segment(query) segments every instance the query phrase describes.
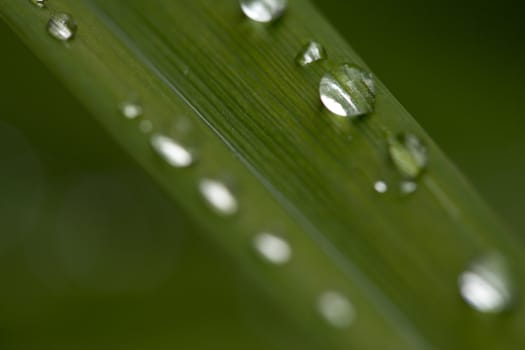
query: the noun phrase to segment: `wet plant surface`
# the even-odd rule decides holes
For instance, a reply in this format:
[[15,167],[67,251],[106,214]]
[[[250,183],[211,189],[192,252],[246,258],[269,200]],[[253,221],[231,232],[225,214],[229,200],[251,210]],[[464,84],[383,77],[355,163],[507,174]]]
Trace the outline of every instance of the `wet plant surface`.
[[[62,0],[51,3],[0,3],[4,17],[77,96],[120,146],[146,171],[178,207],[167,211],[182,212],[225,254],[237,263],[263,292],[257,297],[276,306],[294,326],[290,327],[328,348],[436,348],[510,348],[524,341],[519,331],[525,314],[520,307],[523,258],[518,239],[507,232],[433,142],[309,2],[261,1],[183,1],[184,7],[159,0],[147,4],[137,0],[121,4],[95,0],[73,1]],[[168,218],[158,218],[154,205],[137,196],[134,183],[105,175],[76,180],[55,199],[45,194],[26,200],[37,208],[56,208],[60,224],[49,231],[58,240],[55,257],[73,287],[107,295],[157,289],[172,276],[167,269],[176,248],[184,250],[184,244],[168,243],[175,235],[152,236],[151,252],[140,232],[162,233],[166,225],[154,226]],[[109,208],[78,225],[79,213],[95,213],[106,204]],[[24,141],[6,125],[6,135],[23,145]],[[27,18],[42,23],[41,27],[24,25]],[[497,321],[505,331],[488,332]],[[303,46],[314,32],[316,45]],[[97,190],[109,197],[100,200]],[[45,265],[36,267],[38,277]],[[204,23],[197,30],[192,23]]]

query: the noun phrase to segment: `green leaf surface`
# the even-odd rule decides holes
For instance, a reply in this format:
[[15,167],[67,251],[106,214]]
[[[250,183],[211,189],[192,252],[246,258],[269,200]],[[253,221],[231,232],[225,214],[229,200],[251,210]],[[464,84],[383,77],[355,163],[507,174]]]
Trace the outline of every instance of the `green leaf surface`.
[[[0,0],[0,11],[2,16],[85,105],[127,152],[132,155],[220,246],[233,256],[289,315],[327,348],[390,349],[468,349],[521,348],[525,343],[521,330],[525,324],[525,315],[519,305],[522,299],[520,278],[515,277],[517,295],[513,309],[501,315],[483,315],[468,307],[458,293],[457,276],[474,260],[494,251],[504,256],[517,277],[523,274],[522,244],[509,234],[426,134],[379,81],[374,113],[355,121],[337,118],[323,109],[318,96],[318,82],[326,71],[345,62],[367,67],[307,0],[291,1],[284,17],[271,25],[256,24],[243,17],[236,0],[152,1],[57,0],[42,10],[25,1]],[[399,133],[416,134],[429,146],[429,165],[420,179],[417,193],[403,197],[395,190],[400,178],[388,156],[389,141]],[[119,104],[130,99],[141,100],[145,118],[152,123],[154,132],[178,136],[197,150],[198,162],[188,169],[173,169],[160,159],[150,146],[150,136],[141,132],[138,121],[125,119],[119,112]],[[217,215],[204,202],[198,190],[201,179],[221,179],[231,185],[239,203],[239,212],[230,218]],[[349,329],[336,329],[322,319],[317,307],[320,295],[333,290],[351,300],[357,317]],[[269,266],[256,255],[251,244],[255,234],[267,231],[283,236],[292,246],[292,260],[283,267]],[[52,11],[71,13],[78,24],[76,39],[66,44],[53,40],[44,29]],[[329,60],[303,69],[294,62],[295,55],[311,39],[325,45]],[[377,180],[384,180],[393,187],[385,194],[377,194],[372,187]],[[180,123],[190,124],[190,130],[180,135]]]

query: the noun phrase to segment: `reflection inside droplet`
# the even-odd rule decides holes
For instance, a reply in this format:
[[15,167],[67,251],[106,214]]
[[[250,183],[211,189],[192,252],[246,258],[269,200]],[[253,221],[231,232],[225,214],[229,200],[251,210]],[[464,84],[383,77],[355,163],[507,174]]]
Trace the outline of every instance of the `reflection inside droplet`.
[[292,251],[290,245],[283,239],[273,234],[269,233],[261,233],[256,235],[253,243],[257,251],[263,258],[272,263],[277,265],[281,265],[286,263],[291,259]]
[[209,205],[214,209],[220,214],[225,215],[231,215],[235,214],[238,210],[238,204],[237,200],[233,194],[226,185],[218,181],[209,179],[204,179],[199,183],[199,188],[201,193]]
[[331,112],[337,115],[345,117],[355,117],[371,113],[374,109],[376,92],[374,79],[372,74],[361,69],[354,65],[348,64],[343,64],[330,72],[326,73],[320,81],[319,90],[321,100],[325,107]]
[[32,4],[40,8],[44,8],[48,0],[29,0]]
[[273,21],[282,16],[287,6],[287,0],[241,0],[240,2],[243,13],[249,18],[254,21],[258,22],[265,23]]
[[69,41],[73,39],[75,35],[77,30],[77,26],[71,15],[64,13],[57,13],[52,15],[48,22],[47,27],[48,33],[54,38],[61,41]]

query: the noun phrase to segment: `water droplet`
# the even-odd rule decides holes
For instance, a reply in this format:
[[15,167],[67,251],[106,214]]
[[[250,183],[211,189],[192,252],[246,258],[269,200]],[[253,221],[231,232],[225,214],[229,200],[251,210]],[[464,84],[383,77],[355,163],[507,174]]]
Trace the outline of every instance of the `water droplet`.
[[461,295],[466,302],[473,308],[478,311],[484,313],[499,313],[505,310],[510,306],[513,296],[513,290],[506,262],[500,255],[491,255],[475,262],[465,271],[460,276],[458,282]]
[[286,263],[290,260],[292,253],[291,248],[287,241],[273,234],[269,233],[261,233],[256,235],[253,242],[254,246],[259,254],[268,261],[272,263],[277,265],[281,265]]
[[370,72],[366,72],[354,65],[349,64],[345,64],[326,74],[321,78],[319,89],[321,100],[327,109],[334,114],[345,117],[355,117],[371,113],[374,109],[376,89],[373,76]]
[[407,134],[403,133],[389,141],[389,153],[394,164],[402,176],[411,179],[417,178],[423,171],[426,168],[428,160],[428,151],[426,147],[418,137],[412,134]]
[[40,8],[44,8],[45,7],[48,0],[30,0],[31,3],[36,6]]
[[388,190],[388,185],[386,182],[382,181],[378,181],[374,183],[374,190],[377,192],[382,194],[387,192]]
[[50,35],[54,38],[61,41],[69,41],[73,39],[75,35],[77,30],[77,26],[74,20],[71,15],[64,13],[57,13],[52,15],[47,25],[47,29]]
[[416,192],[418,188],[418,184],[416,182],[410,181],[402,181],[400,184],[400,188],[401,194],[405,195],[409,195]]
[[156,152],[170,165],[177,168],[184,168],[189,166],[194,163],[195,158],[191,151],[190,151],[178,143],[174,140],[168,137],[158,134],[152,136],[151,143]]
[[151,121],[149,120],[142,120],[139,124],[139,129],[144,133],[150,133],[153,129],[153,125]]
[[325,48],[319,43],[312,41],[304,46],[301,50],[296,58],[297,63],[302,66],[306,66],[318,61],[326,59],[327,55]]
[[287,6],[287,0],[241,0],[240,2],[243,13],[249,18],[254,21],[264,23],[270,22],[275,20],[282,16]]
[[143,110],[142,106],[138,103],[134,102],[125,102],[120,105],[120,110],[121,112],[126,118],[131,119],[135,119],[143,115]]
[[235,214],[238,210],[238,204],[237,200],[233,194],[228,187],[224,184],[216,180],[204,179],[199,183],[199,189],[201,193],[209,205],[220,214],[228,216]]
[[354,321],[356,316],[354,306],[342,295],[336,292],[330,291],[324,293],[319,297],[318,304],[318,309],[320,313],[327,322],[334,327],[339,328],[348,328]]

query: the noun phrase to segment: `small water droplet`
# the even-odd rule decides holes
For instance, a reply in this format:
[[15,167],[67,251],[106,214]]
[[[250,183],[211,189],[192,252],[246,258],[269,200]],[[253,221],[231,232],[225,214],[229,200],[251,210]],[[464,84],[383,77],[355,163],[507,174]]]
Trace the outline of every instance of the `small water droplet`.
[[241,0],[240,2],[243,13],[249,18],[254,21],[263,23],[267,23],[275,20],[282,16],[287,6],[287,0]]
[[509,308],[512,302],[513,294],[513,289],[506,262],[500,255],[490,255],[480,260],[475,262],[465,271],[460,276],[458,282],[461,295],[465,301],[473,308],[478,311],[484,313],[499,313]]
[[191,151],[190,151],[172,139],[163,135],[157,134],[152,136],[151,141],[151,145],[160,156],[170,165],[177,168],[183,168],[188,167],[194,163],[195,158]]
[[221,182],[215,180],[207,179],[203,179],[199,185],[199,189],[204,198],[210,206],[220,214],[228,216],[233,215],[238,211],[238,203],[236,198],[231,191],[226,185]]
[[318,310],[325,320],[331,325],[336,328],[348,328],[354,321],[356,316],[354,307],[349,300],[337,292],[331,291],[327,291],[320,296],[318,302]]
[[416,192],[418,188],[418,184],[416,182],[412,181],[402,181],[400,184],[400,188],[401,194],[405,195],[409,195]]
[[428,161],[428,152],[427,148],[419,138],[412,134],[404,133],[395,138],[392,138],[389,142],[389,153],[394,164],[402,176],[411,179],[415,179],[423,172],[427,165]]
[[345,64],[324,75],[321,79],[319,89],[321,100],[326,108],[331,112],[342,117],[355,117],[371,113],[374,109],[376,90],[373,75],[351,64]]
[[382,194],[387,192],[388,190],[388,185],[386,182],[382,181],[378,181],[374,183],[374,190],[377,192]]
[[44,8],[45,7],[48,0],[29,0],[32,4],[40,8]]
[[121,112],[126,118],[131,119],[135,119],[143,115],[143,110],[142,106],[138,103],[134,102],[125,102],[120,105],[120,110]]
[[273,234],[264,232],[266,233],[261,233],[255,236],[253,243],[255,248],[260,255],[265,259],[270,262],[277,265],[282,265],[286,263],[290,260],[292,253],[291,248],[287,241]]
[[384,193],[388,192],[388,185],[386,182],[382,181],[376,181],[378,182],[374,183],[374,190],[378,193]]
[[47,24],[47,29],[50,35],[54,38],[61,41],[69,41],[73,39],[75,35],[77,30],[77,26],[72,16],[68,14],[64,13],[57,13],[52,15]]
[[153,123],[149,120],[142,120],[139,124],[139,129],[144,133],[150,133],[153,129]]
[[312,41],[304,46],[300,51],[296,59],[297,63],[302,66],[306,66],[318,61],[326,59],[327,55],[325,48],[319,43]]

